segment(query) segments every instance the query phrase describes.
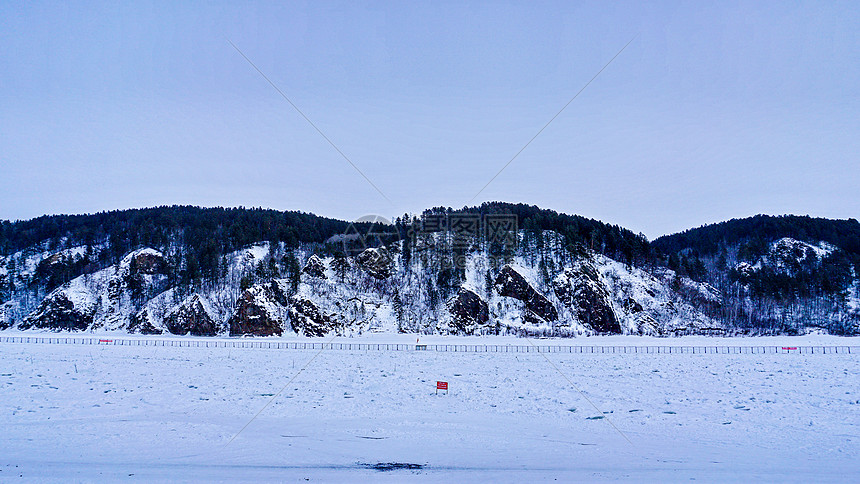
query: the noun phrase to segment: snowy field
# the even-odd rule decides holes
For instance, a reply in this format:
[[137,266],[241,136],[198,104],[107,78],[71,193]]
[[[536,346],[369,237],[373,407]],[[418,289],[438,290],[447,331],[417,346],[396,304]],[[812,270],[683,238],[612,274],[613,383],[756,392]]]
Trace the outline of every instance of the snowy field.
[[[0,480],[64,482],[237,481],[332,482],[360,480],[398,482],[402,480],[524,482],[635,480],[640,481],[679,481],[858,482],[860,474],[860,354],[623,354],[378,352],[69,345],[0,343]],[[702,344],[801,345],[819,344],[858,345],[856,339],[811,336],[803,338],[701,338]],[[696,338],[663,340],[623,337],[562,340],[563,344],[699,344]],[[382,463],[413,464],[421,468],[380,470],[373,466]],[[450,382],[450,394],[435,394],[436,379]],[[524,344],[523,340],[481,338],[489,344]],[[401,336],[383,336],[387,341],[406,342]],[[434,344],[454,341],[441,338],[425,341]],[[235,436],[259,412],[259,416]]]

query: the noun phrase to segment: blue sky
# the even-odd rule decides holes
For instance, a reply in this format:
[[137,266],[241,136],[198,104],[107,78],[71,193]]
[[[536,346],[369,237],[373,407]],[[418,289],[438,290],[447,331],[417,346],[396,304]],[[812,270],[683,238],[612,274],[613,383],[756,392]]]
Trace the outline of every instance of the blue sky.
[[[524,202],[622,225],[651,238],[707,223],[762,213],[791,213],[840,218],[860,216],[860,8],[856,2],[714,2],[585,3],[581,2],[149,2],[75,3],[2,2],[0,14],[0,219],[24,219],[47,213],[77,213],[168,204],[270,207],[354,219],[366,214],[396,215],[438,205],[462,207],[633,36],[637,38],[476,200]],[[385,201],[226,41],[233,41],[392,201]]]

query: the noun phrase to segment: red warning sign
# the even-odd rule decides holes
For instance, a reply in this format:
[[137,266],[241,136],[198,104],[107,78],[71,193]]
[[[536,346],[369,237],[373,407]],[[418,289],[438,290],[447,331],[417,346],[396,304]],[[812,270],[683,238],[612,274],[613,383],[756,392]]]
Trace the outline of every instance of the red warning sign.
[[436,384],[436,394],[438,394],[439,390],[444,390],[447,395],[448,391],[448,382],[441,381],[437,381]]

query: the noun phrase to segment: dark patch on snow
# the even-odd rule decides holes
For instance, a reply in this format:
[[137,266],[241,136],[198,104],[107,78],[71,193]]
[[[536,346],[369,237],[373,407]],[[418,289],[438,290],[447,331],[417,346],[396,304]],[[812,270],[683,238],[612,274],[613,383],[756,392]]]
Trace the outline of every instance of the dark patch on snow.
[[362,466],[372,469],[385,472],[385,471],[402,470],[419,470],[425,467],[421,464],[407,463],[392,462],[390,463],[362,464],[364,465]]

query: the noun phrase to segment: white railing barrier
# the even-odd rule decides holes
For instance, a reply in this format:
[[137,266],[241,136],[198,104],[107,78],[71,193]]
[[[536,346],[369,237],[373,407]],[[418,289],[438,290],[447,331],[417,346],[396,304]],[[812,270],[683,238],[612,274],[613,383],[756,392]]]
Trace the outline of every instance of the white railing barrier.
[[51,337],[29,336],[0,336],[0,343],[50,344],[104,345],[182,347],[276,349],[293,350],[399,351],[425,351],[475,353],[535,353],[608,354],[790,354],[860,354],[860,346],[704,346],[682,345],[576,345],[572,346],[558,345],[510,345],[414,344],[331,343],[230,340],[209,341],[196,339],[149,339],[100,337]]

